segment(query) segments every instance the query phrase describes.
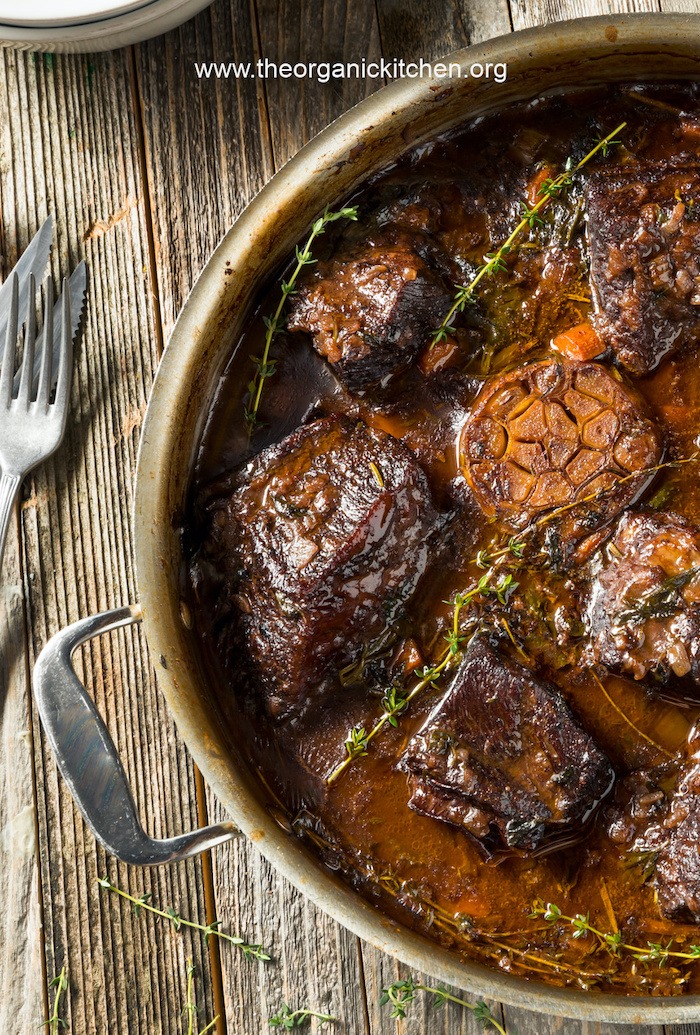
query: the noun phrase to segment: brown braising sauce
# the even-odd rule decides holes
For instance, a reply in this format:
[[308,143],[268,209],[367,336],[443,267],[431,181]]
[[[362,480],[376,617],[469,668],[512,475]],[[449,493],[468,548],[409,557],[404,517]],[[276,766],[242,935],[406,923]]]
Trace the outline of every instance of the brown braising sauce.
[[[232,750],[259,775],[274,816],[381,911],[460,954],[533,979],[627,994],[673,995],[700,991],[700,959],[641,960],[633,950],[606,951],[592,934],[576,940],[571,924],[531,916],[534,903],[556,903],[564,915],[588,914],[594,927],[642,949],[655,942],[687,955],[700,939],[700,862],[682,870],[680,843],[694,832],[694,771],[700,701],[700,505],[696,457],[700,440],[699,314],[700,94],[694,85],[625,86],[556,95],[494,114],[417,150],[367,184],[354,199],[358,223],[337,222],[314,244],[314,258],[287,304],[288,326],[273,342],[274,373],[264,383],[258,423],[249,440],[243,414],[248,384],[264,342],[263,317],[278,305],[279,279],[268,284],[223,377],[201,442],[186,533],[191,562],[188,592],[206,670],[231,734]],[[577,172],[516,243],[435,345],[430,337],[450,306],[455,284],[467,283],[551,181],[623,121],[618,141]],[[301,576],[327,554],[329,595],[343,597],[333,577],[355,509],[366,515],[361,553],[374,564],[329,619],[322,590]],[[351,729],[369,732],[383,713],[388,687],[404,697],[444,657],[457,593],[469,594],[486,574],[488,587],[461,606],[451,661],[337,774]],[[475,693],[464,659],[472,656],[494,694],[478,702],[492,729],[471,729]],[[298,580],[287,590],[281,574],[292,553]],[[450,687],[463,678],[448,715],[439,708]],[[589,765],[591,781],[561,793]],[[380,571],[376,542],[389,535]],[[398,514],[393,532],[384,533],[392,505]]]

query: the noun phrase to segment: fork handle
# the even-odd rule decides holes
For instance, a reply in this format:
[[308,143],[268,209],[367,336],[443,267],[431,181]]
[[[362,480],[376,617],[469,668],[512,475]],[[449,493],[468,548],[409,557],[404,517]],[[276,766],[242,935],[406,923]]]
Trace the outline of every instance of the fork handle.
[[9,472],[3,472],[0,476],[0,564],[1,564],[6,541],[7,533],[15,502],[21,481],[21,475]]
[[125,862],[137,865],[156,865],[180,860],[211,848],[236,836],[238,831],[234,824],[228,821],[163,840],[151,839],[142,828],[126,775],[109,732],[74,670],[71,659],[75,648],[94,636],[138,622],[141,618],[141,608],[134,605],[95,615],[77,622],[57,633],[46,645],[36,661],[33,677],[33,689],[44,731],[55,756],[58,767],[93,834],[110,853]]

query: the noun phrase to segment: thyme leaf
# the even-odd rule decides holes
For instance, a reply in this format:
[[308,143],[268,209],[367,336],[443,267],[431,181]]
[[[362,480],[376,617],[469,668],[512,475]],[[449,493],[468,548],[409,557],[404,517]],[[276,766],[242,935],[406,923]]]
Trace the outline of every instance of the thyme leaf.
[[431,340],[431,348],[454,332],[453,319],[457,314],[463,313],[467,306],[475,303],[476,288],[483,279],[507,270],[506,258],[521,235],[543,223],[541,214],[551,201],[558,199],[573,184],[573,174],[581,169],[597,154],[607,157],[610,148],[620,142],[616,137],[627,125],[623,122],[601,140],[575,165],[568,159],[565,168],[557,177],[544,180],[539,188],[537,200],[531,207],[522,203],[521,218],[516,227],[496,251],[484,255],[484,260],[468,283],[457,285],[451,306],[440,325],[433,333]]
[[386,692],[381,702],[383,708],[387,715],[390,725],[398,727],[398,717],[408,706],[409,702],[406,696],[402,695],[397,687],[393,686]]
[[229,934],[219,930],[219,920],[214,920],[206,925],[184,918],[178,914],[170,907],[163,909],[158,908],[150,903],[151,894],[147,893],[139,897],[135,897],[112,884],[107,876],[96,879],[99,886],[132,903],[136,912],[143,909],[171,923],[177,932],[183,927],[200,931],[204,936],[206,940],[214,936],[235,946],[242,952],[245,957],[267,962],[272,958],[266,953],[261,945],[248,943],[243,938]]
[[269,1026],[275,1028],[282,1028],[286,1030],[290,1030],[301,1027],[308,1023],[311,1018],[316,1018],[322,1024],[335,1021],[335,1017],[318,1012],[305,1008],[293,1010],[285,1002],[278,1013],[269,1018]]
[[297,246],[295,252],[296,264],[288,280],[282,279],[280,283],[280,296],[278,304],[273,314],[264,318],[266,333],[262,357],[251,357],[255,365],[255,374],[248,386],[248,399],[244,406],[244,418],[248,431],[249,439],[259,423],[258,412],[265,381],[274,374],[276,361],[270,359],[270,348],[275,337],[284,329],[285,323],[283,312],[287,299],[296,293],[296,283],[301,272],[305,267],[315,263],[311,249],[316,238],[325,232],[327,225],[340,219],[356,221],[358,217],[357,207],[349,206],[333,212],[327,208],[313,223],[308,237],[303,247]]
[[60,1028],[67,1028],[67,1022],[59,1013],[60,1002],[63,994],[68,988],[68,981],[66,973],[66,967],[64,966],[59,974],[54,977],[49,983],[49,988],[56,988],[51,1016],[44,1024],[50,1032],[57,1033]]
[[347,761],[351,761],[367,753],[368,736],[363,726],[356,726],[350,730],[348,737],[345,742],[345,746],[347,753]]
[[643,946],[625,942],[621,932],[604,932],[593,925],[590,920],[590,914],[567,915],[554,903],[536,900],[529,915],[532,919],[541,917],[552,926],[559,924],[569,926],[572,930],[574,938],[583,939],[592,936],[597,942],[597,947],[606,951],[614,957],[619,957],[623,952],[644,963],[656,962],[661,968],[671,959],[700,960],[700,945],[691,945],[688,952],[671,948],[675,943],[673,937],[665,944],[649,941]]
[[380,1005],[391,1005],[391,1019],[402,1019],[406,1017],[408,1009],[418,993],[423,993],[432,997],[432,1004],[436,1009],[449,1002],[459,1005],[471,1011],[485,1029],[493,1029],[503,1035],[508,1035],[506,1030],[495,1017],[485,1002],[481,1001],[471,1002],[453,995],[443,984],[433,987],[416,982],[414,978],[410,976],[383,989],[380,998]]
[[188,1023],[187,1030],[187,1035],[193,1035],[195,1018],[197,1013],[197,1009],[193,994],[195,969],[192,958],[187,959],[187,970],[186,1005],[182,1014],[187,1016]]

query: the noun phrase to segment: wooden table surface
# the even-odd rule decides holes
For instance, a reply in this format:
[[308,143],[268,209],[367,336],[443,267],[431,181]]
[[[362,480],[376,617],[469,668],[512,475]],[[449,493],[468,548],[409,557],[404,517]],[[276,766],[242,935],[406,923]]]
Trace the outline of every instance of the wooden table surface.
[[[183,301],[216,242],[272,173],[328,122],[382,84],[376,81],[200,80],[194,75],[193,60],[312,60],[437,57],[466,44],[541,23],[583,15],[637,10],[700,11],[698,0],[330,0],[217,0],[208,11],[164,37],[114,53],[71,57],[0,51],[0,252],[7,273],[49,211],[58,221],[53,275],[72,269],[83,256],[89,263],[89,301],[75,373],[68,433],[60,452],[26,481],[5,556],[0,587],[0,1031],[7,1035],[37,1033],[53,1005],[52,979],[65,966],[70,983],[58,1010],[71,1034],[187,1033],[187,960],[194,960],[195,1032],[218,1014],[217,1035],[252,1035],[271,1031],[267,1019],[285,1002],[314,1007],[340,1019],[322,1030],[360,1035],[468,1034],[482,1029],[475,1017],[458,1007],[433,1012],[420,1000],[400,1028],[378,1004],[380,989],[408,971],[321,914],[281,878],[242,838],[204,858],[152,871],[137,871],[106,857],[78,816],[44,741],[29,693],[31,666],[48,637],[71,620],[136,600],[129,515],[139,432],[158,360]],[[224,813],[197,773],[160,697],[144,640],[137,629],[94,640],[77,661],[124,759],[146,827],[157,836],[171,835]],[[151,891],[155,903],[204,922],[219,918],[224,929],[270,948],[273,963],[246,960],[234,947],[176,930],[97,886],[101,875],[135,896]],[[509,1031],[525,1035],[582,1034],[634,1030],[551,1018],[493,1004]],[[634,1028],[647,1034],[700,1035],[698,1025]]]

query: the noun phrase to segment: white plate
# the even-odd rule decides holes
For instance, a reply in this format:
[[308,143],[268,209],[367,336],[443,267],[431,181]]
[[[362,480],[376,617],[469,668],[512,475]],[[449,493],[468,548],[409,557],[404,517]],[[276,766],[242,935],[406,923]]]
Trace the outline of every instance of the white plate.
[[[7,0],[0,0],[0,46],[49,52],[91,52],[113,49],[141,41],[168,31],[192,17],[210,4],[212,0],[60,0],[60,5],[54,0],[27,0],[22,7],[22,21],[18,20],[18,4]],[[47,16],[47,21],[28,19],[27,10],[33,16],[42,13]]]
[[93,22],[147,6],[152,0],[61,0],[60,4],[47,0],[26,0],[20,5],[9,0],[0,0],[0,23],[18,27],[52,29],[61,26],[84,22]]

